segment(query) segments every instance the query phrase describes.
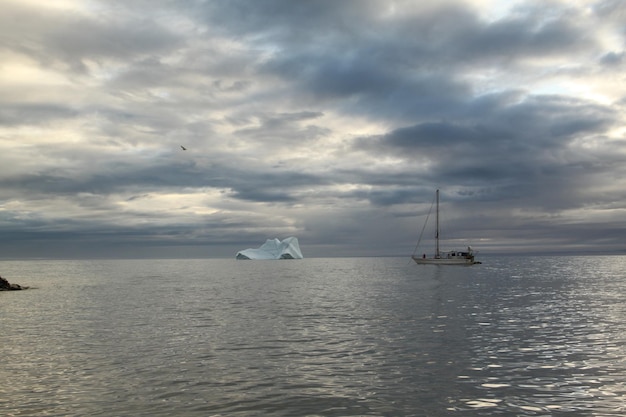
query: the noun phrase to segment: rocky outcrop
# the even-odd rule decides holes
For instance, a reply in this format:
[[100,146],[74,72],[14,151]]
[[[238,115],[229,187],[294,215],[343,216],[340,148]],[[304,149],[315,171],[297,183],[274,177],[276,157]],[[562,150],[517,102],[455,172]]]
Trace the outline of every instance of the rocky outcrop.
[[23,290],[29,288],[26,286],[22,286],[17,284],[13,284],[9,283],[5,278],[0,277],[0,291],[1,291]]

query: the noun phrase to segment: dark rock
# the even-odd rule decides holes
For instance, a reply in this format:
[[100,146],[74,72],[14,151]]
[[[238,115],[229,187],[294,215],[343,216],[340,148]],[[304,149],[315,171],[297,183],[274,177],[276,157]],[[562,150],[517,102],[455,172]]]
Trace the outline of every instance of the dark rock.
[[1,291],[23,290],[29,288],[26,286],[22,286],[17,284],[13,284],[9,283],[5,278],[0,277],[0,291]]

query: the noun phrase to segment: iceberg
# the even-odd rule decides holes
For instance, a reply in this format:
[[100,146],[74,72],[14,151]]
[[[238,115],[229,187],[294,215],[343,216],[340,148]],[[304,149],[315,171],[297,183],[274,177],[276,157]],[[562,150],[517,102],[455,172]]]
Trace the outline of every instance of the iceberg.
[[294,237],[289,237],[281,241],[276,238],[272,239],[267,239],[263,245],[256,249],[250,248],[237,252],[236,259],[241,260],[262,260],[285,259],[304,259],[300,249],[298,239]]

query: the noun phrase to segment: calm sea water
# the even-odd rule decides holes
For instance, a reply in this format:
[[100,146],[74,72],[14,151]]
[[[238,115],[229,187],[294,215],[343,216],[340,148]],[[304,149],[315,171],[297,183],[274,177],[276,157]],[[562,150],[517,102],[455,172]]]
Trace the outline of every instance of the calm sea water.
[[484,257],[482,266],[458,267],[415,265],[406,258],[307,259],[296,261],[178,260],[0,261],[0,274],[11,282],[37,287],[26,291],[0,293],[0,416],[586,416],[626,415],[626,256],[605,257]]

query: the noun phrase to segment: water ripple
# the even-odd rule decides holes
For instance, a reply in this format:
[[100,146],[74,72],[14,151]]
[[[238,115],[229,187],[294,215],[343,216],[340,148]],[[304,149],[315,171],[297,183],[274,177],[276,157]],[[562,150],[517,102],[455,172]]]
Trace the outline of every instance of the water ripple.
[[0,344],[3,348],[0,395],[0,414],[10,416],[172,416],[295,416],[469,416],[500,415],[537,416],[556,415],[596,416],[623,415],[626,395],[626,307],[621,299],[626,290],[625,257],[546,258],[493,258],[476,268],[422,268],[397,258],[323,259],[288,262],[239,262],[228,260],[144,261],[49,261],[0,263],[4,275],[39,289],[12,294],[0,294]]

